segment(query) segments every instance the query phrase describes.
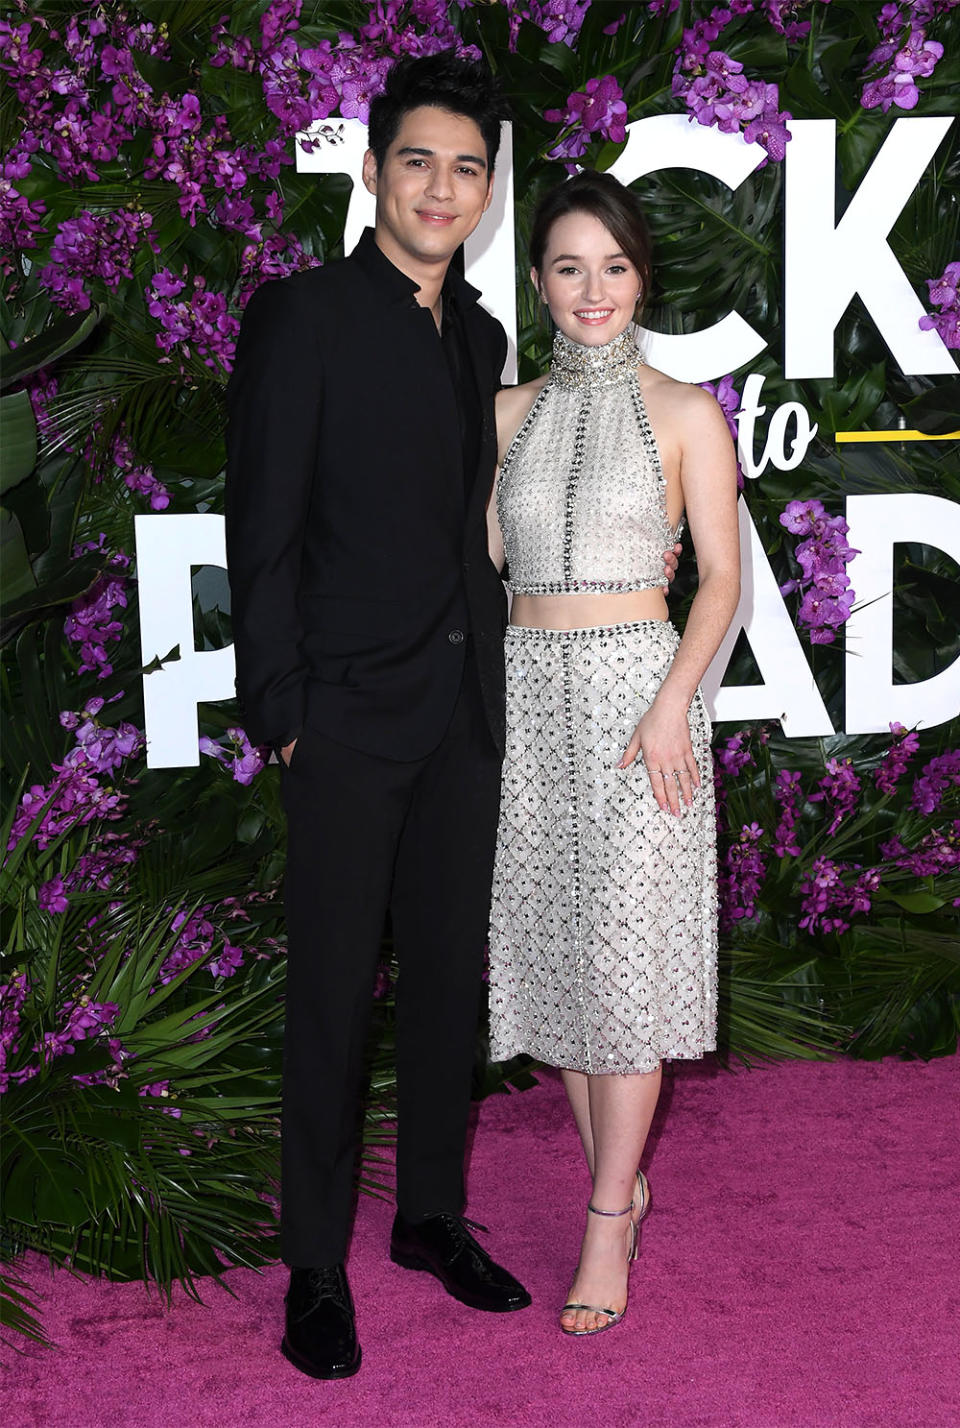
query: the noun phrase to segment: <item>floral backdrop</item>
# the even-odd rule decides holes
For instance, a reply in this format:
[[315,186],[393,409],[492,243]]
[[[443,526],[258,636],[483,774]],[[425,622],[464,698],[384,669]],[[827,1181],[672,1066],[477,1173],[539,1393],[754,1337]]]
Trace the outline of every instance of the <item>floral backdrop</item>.
[[[224,394],[243,306],[260,283],[340,256],[349,184],[343,177],[296,173],[293,136],[329,115],[363,119],[394,57],[449,48],[489,59],[514,111],[521,380],[543,370],[551,339],[523,278],[525,241],[536,199],[577,163],[610,166],[633,119],[672,111],[759,145],[765,161],[733,195],[702,175],[670,169],[639,180],[656,240],[658,283],[647,321],[662,332],[690,332],[735,307],[765,332],[779,328],[783,281],[779,217],[789,118],[836,117],[841,184],[852,193],[897,114],[960,111],[960,17],[957,0],[908,0],[877,6],[826,0],[734,0],[714,7],[671,0],[379,0],[375,3],[224,0],[15,0],[0,19],[0,190],[3,635],[5,862],[1,872],[0,1089],[3,1093],[3,1321],[40,1335],[16,1257],[32,1248],[84,1270],[169,1284],[272,1257],[284,941],[278,903],[284,839],[275,772],[248,742],[230,704],[203,707],[200,769],[146,771],[132,518],[138,512],[222,510]],[[716,773],[722,841],[723,1038],[732,1056],[939,1055],[957,1048],[960,760],[950,726],[871,737],[786,740],[777,725],[716,730]],[[853,427],[955,429],[958,382],[904,376],[857,302],[839,323],[835,378],[786,383],[774,354],[758,359],[768,401],[801,400],[822,432],[799,471],[762,473],[744,493],[806,647],[822,697],[841,724],[843,627],[856,601],[857,553],[846,541],[843,496],[912,489],[960,500],[956,443],[836,449],[828,434]],[[960,168],[955,140],[931,167],[890,234],[897,256],[948,348],[960,349]],[[933,547],[902,546],[897,569],[896,672],[905,681],[927,678],[957,658],[956,565]],[[386,945],[376,1004],[363,1182],[376,1190],[392,1111],[390,956]],[[200,649],[230,643],[229,610],[197,582],[194,631]],[[711,386],[735,431],[743,378],[733,371]],[[478,1073],[478,1093],[526,1073],[514,1066]],[[751,654],[738,646],[732,672],[749,683]],[[680,577],[675,605],[681,622],[691,591]]]

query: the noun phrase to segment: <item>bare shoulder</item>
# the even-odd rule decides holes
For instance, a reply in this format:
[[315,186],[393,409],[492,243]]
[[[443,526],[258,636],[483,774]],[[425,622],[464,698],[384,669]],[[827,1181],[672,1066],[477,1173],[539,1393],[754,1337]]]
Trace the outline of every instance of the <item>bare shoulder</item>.
[[502,461],[514,437],[526,418],[547,381],[547,377],[543,376],[521,385],[502,389],[496,397],[496,418],[498,442],[498,462]]
[[546,375],[520,385],[501,389],[496,398],[496,405],[498,420],[502,417],[506,421],[516,421],[518,425],[522,423],[543,387],[548,379]]
[[651,417],[680,432],[702,432],[708,435],[716,431],[728,432],[726,417],[714,396],[699,386],[677,380],[654,368],[643,366],[638,371],[638,379],[643,397],[651,411]]

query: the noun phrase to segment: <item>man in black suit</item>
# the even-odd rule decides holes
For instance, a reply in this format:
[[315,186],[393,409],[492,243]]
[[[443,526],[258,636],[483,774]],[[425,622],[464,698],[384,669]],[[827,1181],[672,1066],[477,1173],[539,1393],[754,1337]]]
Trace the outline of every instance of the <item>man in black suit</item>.
[[361,1358],[345,1271],[357,1137],[357,1103],[375,972],[388,907],[397,951],[398,1209],[390,1244],[395,1263],[433,1273],[462,1303],[495,1312],[524,1308],[530,1296],[473,1238],[462,1216],[464,1146],[496,827],[503,732],[504,590],[487,553],[484,513],[496,461],[493,403],[506,353],[506,336],[450,262],[490,203],[502,108],[488,70],[446,54],[399,62],[372,108],[363,182],[376,196],[376,223],[348,259],[262,286],[246,308],[230,390],[227,537],[239,693],[250,738],[279,749],[289,833],[286,893],[288,972],[283,1121],[282,1254],[291,1271],[283,1352],[303,1372],[326,1379],[356,1373]]

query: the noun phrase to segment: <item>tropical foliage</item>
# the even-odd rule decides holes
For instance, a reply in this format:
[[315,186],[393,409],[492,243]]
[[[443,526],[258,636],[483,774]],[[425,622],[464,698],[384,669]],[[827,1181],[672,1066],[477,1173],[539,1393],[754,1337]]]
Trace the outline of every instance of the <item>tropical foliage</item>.
[[[951,0],[883,5],[733,0],[726,6],[574,0],[382,0],[378,3],[223,0],[16,0],[0,23],[0,229],[6,394],[1,398],[3,543],[6,861],[1,879],[4,1257],[33,1247],[84,1270],[169,1284],[271,1256],[283,967],[278,895],[284,839],[275,772],[248,743],[229,704],[202,709],[201,768],[150,772],[144,765],[132,518],[135,512],[221,510],[225,384],[243,305],[260,282],[340,255],[349,183],[343,177],[296,173],[293,135],[328,116],[361,117],[393,56],[456,45],[491,61],[513,104],[521,378],[543,370],[550,336],[522,269],[533,205],[574,161],[607,168],[620,151],[627,121],[669,111],[743,135],[769,158],[735,193],[692,171],[666,170],[639,180],[656,239],[658,285],[646,321],[662,331],[689,332],[736,308],[772,341],[757,363],[768,403],[802,401],[821,431],[801,470],[748,479],[744,496],[807,639],[812,670],[840,727],[842,629],[857,583],[839,524],[845,494],[918,489],[960,500],[955,444],[834,448],[830,434],[854,426],[949,431],[956,423],[957,383],[904,376],[856,301],[838,327],[836,379],[785,382],[778,343],[783,285],[780,221],[787,116],[836,118],[842,186],[855,189],[898,112],[956,114],[960,108],[960,14]],[[731,1055],[941,1054],[957,1045],[958,766],[943,729],[882,739],[784,740],[775,729],[718,730],[718,770],[724,826],[724,1038]],[[958,155],[945,144],[892,231],[891,245],[947,342],[957,346]],[[897,573],[896,655],[901,680],[925,679],[957,658],[956,568],[941,551],[904,546]],[[390,971],[379,986],[364,1178],[380,1184],[392,1102]],[[203,571],[194,585],[197,646],[229,643],[229,603]],[[11,1277],[3,1317],[16,1328],[37,1333],[24,1284]],[[733,372],[717,392],[733,421],[739,377]],[[807,536],[820,554],[797,566],[795,536]],[[733,675],[751,678],[745,647]]]

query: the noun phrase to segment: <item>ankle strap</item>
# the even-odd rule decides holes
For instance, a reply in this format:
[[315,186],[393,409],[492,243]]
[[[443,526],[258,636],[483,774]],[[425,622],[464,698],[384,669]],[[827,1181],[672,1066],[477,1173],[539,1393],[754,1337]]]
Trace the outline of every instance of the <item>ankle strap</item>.
[[620,1211],[608,1211],[599,1209],[592,1204],[588,1204],[587,1211],[598,1216],[614,1218],[621,1217],[630,1213],[634,1207],[632,1202],[626,1208]]

